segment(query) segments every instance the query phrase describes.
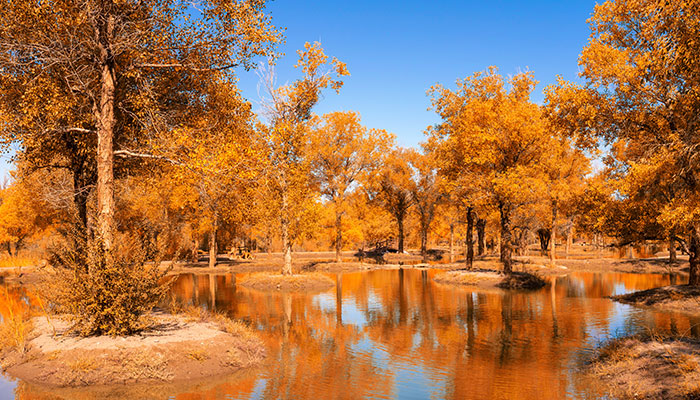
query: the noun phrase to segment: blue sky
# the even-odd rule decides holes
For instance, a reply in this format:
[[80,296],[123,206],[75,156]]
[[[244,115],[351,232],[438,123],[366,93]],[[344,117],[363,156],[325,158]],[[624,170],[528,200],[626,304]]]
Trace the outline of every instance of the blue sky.
[[[280,49],[287,56],[278,62],[279,83],[291,82],[300,75],[292,67],[296,60],[296,50],[302,48],[305,42],[320,41],[327,53],[345,62],[351,74],[339,95],[329,90],[315,110],[318,114],[340,110],[352,110],[360,113],[364,124],[372,128],[382,128],[394,133],[402,146],[415,146],[424,139],[423,132],[426,127],[437,122],[436,114],[426,109],[431,105],[425,91],[436,82],[450,86],[457,80],[495,64],[504,76],[528,69],[533,71],[540,82],[532,99],[538,103],[542,101],[542,89],[553,82],[558,74],[569,80],[575,80],[578,72],[577,58],[590,33],[587,22],[596,2],[580,0],[548,1],[416,1],[368,1],[275,0],[269,3],[268,10],[277,26],[286,27],[286,42]],[[252,101],[258,101],[258,76],[253,72],[238,73],[243,94]],[[11,167],[6,163],[7,155],[0,162],[0,180]]]

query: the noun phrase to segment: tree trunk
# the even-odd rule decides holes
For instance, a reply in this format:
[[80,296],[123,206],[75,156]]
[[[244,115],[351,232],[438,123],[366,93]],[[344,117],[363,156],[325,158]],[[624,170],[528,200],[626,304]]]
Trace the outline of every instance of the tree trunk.
[[336,222],[335,220],[336,230],[335,246],[336,254],[336,262],[340,263],[342,260],[342,214],[336,210]]
[[571,250],[572,240],[573,242],[573,227],[571,223],[570,222],[567,230],[566,233],[566,248],[565,253],[567,257],[568,257]]
[[397,216],[398,232],[398,252],[403,254],[404,250],[404,224],[403,217],[399,218]]
[[700,286],[700,226],[694,226],[691,230],[690,236],[689,249],[689,286]]
[[100,60],[102,67],[99,105],[95,111],[97,122],[97,187],[98,231],[105,249],[109,252],[113,248],[114,234],[114,182],[113,159],[113,142],[115,121],[114,108],[114,103],[116,83],[115,65],[111,47],[114,27],[114,18],[111,14],[112,1],[105,1],[102,11],[105,15],[98,29]]
[[449,245],[450,263],[454,263],[454,223],[450,223],[450,240]]
[[478,255],[483,256],[485,252],[485,235],[486,219],[479,218],[476,223],[478,242]]
[[553,202],[552,215],[550,245],[550,262],[553,266],[556,261],[556,223],[558,211],[557,202]]
[[209,268],[213,268],[216,266],[217,260],[218,249],[217,248],[217,239],[218,221],[216,216],[213,221],[212,229],[210,234],[209,243]]
[[672,263],[676,263],[677,261],[676,243],[675,238],[675,233],[676,232],[672,231],[669,236],[668,247],[669,245],[669,262]]
[[503,264],[503,272],[506,274],[512,274],[512,237],[510,215],[511,210],[509,205],[500,202],[499,207],[501,227],[500,250],[500,257]]
[[473,267],[474,251],[474,241],[473,234],[474,220],[474,216],[473,207],[467,207],[467,217],[466,240],[466,248],[467,246],[465,265],[467,269],[471,269]]
[[282,236],[284,259],[284,263],[282,271],[283,275],[292,275],[292,244],[289,232],[289,228],[288,201],[286,190],[282,192],[282,205],[281,222]]
[[422,222],[421,223],[421,251],[422,259],[424,263],[428,261],[427,243],[428,239],[428,227],[426,223]]
[[200,243],[199,238],[196,234],[195,236],[192,245],[193,245],[193,249],[192,253],[191,260],[196,263],[199,259],[199,251]]

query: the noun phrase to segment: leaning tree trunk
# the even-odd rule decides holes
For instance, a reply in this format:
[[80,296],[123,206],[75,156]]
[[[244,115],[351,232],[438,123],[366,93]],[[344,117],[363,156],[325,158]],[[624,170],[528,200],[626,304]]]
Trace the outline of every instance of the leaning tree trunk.
[[398,234],[398,252],[403,254],[404,250],[404,218],[401,216],[397,216]]
[[478,250],[477,254],[480,256],[483,256],[485,252],[485,235],[486,219],[478,218],[476,225],[478,241]]
[[113,142],[115,121],[114,108],[115,89],[116,85],[115,64],[111,46],[114,30],[114,16],[110,15],[111,2],[107,1],[102,11],[106,15],[99,27],[97,32],[100,52],[100,60],[102,68],[99,105],[95,111],[97,123],[97,186],[98,232],[105,249],[109,252],[113,248],[114,222],[114,184],[113,161]]
[[283,275],[292,275],[292,244],[289,231],[290,225],[288,212],[288,200],[286,190],[282,194],[281,226],[283,247],[284,261],[282,272]]
[[691,286],[700,286],[700,226],[696,226],[691,229],[690,238],[690,242],[688,247],[689,253],[689,280],[688,284]]
[[554,201],[552,211],[551,231],[550,240],[550,262],[553,266],[556,261],[556,223],[558,211],[557,203]]
[[216,217],[214,217],[209,239],[209,265],[208,263],[209,268],[215,268],[217,261],[217,256],[218,252],[217,245],[217,239],[218,221]]
[[506,274],[512,274],[512,238],[510,214],[511,210],[509,205],[500,202],[499,207],[501,227],[500,248],[500,257],[503,264],[503,272]]
[[336,210],[336,222],[335,220],[336,230],[335,246],[336,256],[336,262],[340,263],[342,260],[342,213]]
[[474,218],[474,213],[472,207],[467,207],[467,217],[466,240],[466,256],[465,265],[467,269],[471,269],[473,267],[474,251],[474,240],[473,236]]

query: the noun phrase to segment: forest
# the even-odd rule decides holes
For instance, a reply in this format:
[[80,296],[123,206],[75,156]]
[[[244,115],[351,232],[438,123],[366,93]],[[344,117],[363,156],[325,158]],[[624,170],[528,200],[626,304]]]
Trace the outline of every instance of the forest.
[[[269,273],[296,280],[318,266],[379,269],[385,264],[495,273],[505,277],[532,272],[543,284],[570,257],[633,256],[633,247],[661,252],[665,271],[685,274],[691,295],[700,282],[700,6],[697,1],[615,0],[596,5],[589,20],[590,37],[579,58],[579,80],[539,87],[535,71],[505,72],[494,66],[422,89],[439,123],[421,128],[424,139],[418,147],[402,147],[393,132],[364,125],[361,114],[348,109],[316,114],[317,104],[342,91],[354,68],[325,51],[320,42],[308,42],[292,56],[277,51],[285,35],[266,12],[265,0],[208,1],[108,0],[0,1],[0,149],[12,159],[13,172],[0,186],[0,270],[51,276],[49,295],[29,301],[70,315],[80,335],[131,335],[143,330],[142,318],[166,297],[173,272],[242,272],[248,264],[267,267]],[[238,85],[240,71],[257,70],[261,98],[245,99]],[[296,80],[278,85],[276,59],[296,56]],[[545,93],[542,103],[531,100],[537,89]],[[536,271],[526,269],[529,264],[542,264]]]

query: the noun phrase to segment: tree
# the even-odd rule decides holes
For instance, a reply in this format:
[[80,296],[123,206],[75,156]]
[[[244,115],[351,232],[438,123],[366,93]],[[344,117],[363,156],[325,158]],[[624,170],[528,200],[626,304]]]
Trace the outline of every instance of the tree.
[[444,192],[436,161],[432,153],[420,153],[414,150],[409,150],[406,154],[413,173],[411,177],[410,188],[414,204],[419,216],[420,232],[421,254],[424,262],[427,262],[428,252],[427,254],[428,237],[430,226],[435,216],[436,210],[440,203],[444,198]]
[[408,162],[407,151],[398,147],[392,151],[387,153],[383,160],[383,164],[381,169],[373,178],[372,191],[371,198],[381,204],[384,209],[391,214],[397,225],[398,233],[397,237],[398,243],[398,253],[404,253],[405,228],[404,224],[409,210],[415,202],[411,191],[412,187],[412,171]]
[[[237,66],[249,68],[254,57],[272,55],[272,46],[282,38],[264,14],[264,0],[246,0],[227,2],[210,1],[198,3],[196,9],[187,2],[89,0],[49,2],[3,0],[0,4],[0,93],[4,121],[2,129],[4,142],[17,142],[26,150],[46,149],[45,140],[63,141],[62,150],[92,151],[95,156],[97,207],[97,230],[106,249],[112,248],[114,225],[114,156],[134,156],[131,146],[139,145],[145,138],[182,122],[190,101],[198,97],[198,86]],[[68,157],[71,168],[77,162],[88,163]],[[115,143],[120,143],[121,150],[114,151]]]
[[[589,170],[589,161],[581,151],[573,147],[569,140],[565,137],[554,137],[547,153],[544,158],[545,170],[545,191],[547,204],[550,214],[547,228],[542,228],[537,232],[541,239],[543,253],[548,249],[551,265],[556,262],[556,239],[559,215],[562,208],[571,202],[573,198],[580,194],[584,184],[584,179]],[[548,245],[544,245],[544,237]]]
[[626,197],[637,195],[660,201],[661,211],[658,219],[669,231],[687,235],[685,241],[690,257],[690,285],[700,285],[700,208],[697,149],[700,144],[697,125],[700,118],[700,99],[697,94],[700,83],[700,43],[697,39],[700,8],[695,0],[671,2],[652,0],[639,1],[617,0],[597,5],[591,21],[591,37],[579,60],[584,84],[578,85],[560,81],[557,86],[548,89],[547,106],[561,126],[582,146],[595,148],[600,139],[625,156],[618,160],[622,165],[621,171],[633,180],[619,194]]
[[449,167],[466,175],[479,176],[480,187],[486,197],[487,203],[492,204],[498,209],[500,215],[501,241],[501,259],[505,273],[512,273],[512,219],[514,211],[520,206],[529,202],[542,190],[542,172],[541,161],[549,141],[539,107],[528,100],[536,82],[531,72],[518,73],[505,81],[498,73],[494,66],[485,72],[480,72],[457,82],[457,90],[454,91],[438,85],[430,89],[433,107],[443,121],[429,133],[442,149],[441,153]]
[[312,132],[312,147],[315,153],[312,163],[311,172],[322,194],[333,206],[335,213],[335,241],[336,261],[340,262],[343,243],[342,232],[342,216],[347,213],[347,198],[353,191],[359,182],[363,180],[363,175],[371,173],[378,167],[382,155],[394,140],[393,136],[382,130],[368,129],[360,124],[359,114],[352,112],[334,112],[322,116],[317,122]]
[[283,274],[292,274],[292,247],[295,239],[291,227],[295,222],[300,225],[304,210],[308,208],[311,195],[310,184],[310,175],[312,155],[308,136],[312,109],[318,101],[322,91],[327,88],[339,91],[343,84],[342,77],[349,74],[344,63],[334,58],[330,61],[317,41],[313,45],[306,43],[304,51],[298,51],[299,60],[295,67],[301,67],[304,74],[303,78],[288,86],[274,88],[274,74],[269,73],[264,82],[270,97],[264,103],[269,124],[259,127],[262,131],[269,165],[267,177],[267,183],[271,189],[272,199],[279,214],[284,255]]
[[41,233],[48,229],[57,215],[57,211],[41,198],[40,189],[30,181],[21,180],[8,187],[0,190],[0,244],[4,244],[9,255],[17,255],[17,251],[22,247],[26,240],[33,236]]

